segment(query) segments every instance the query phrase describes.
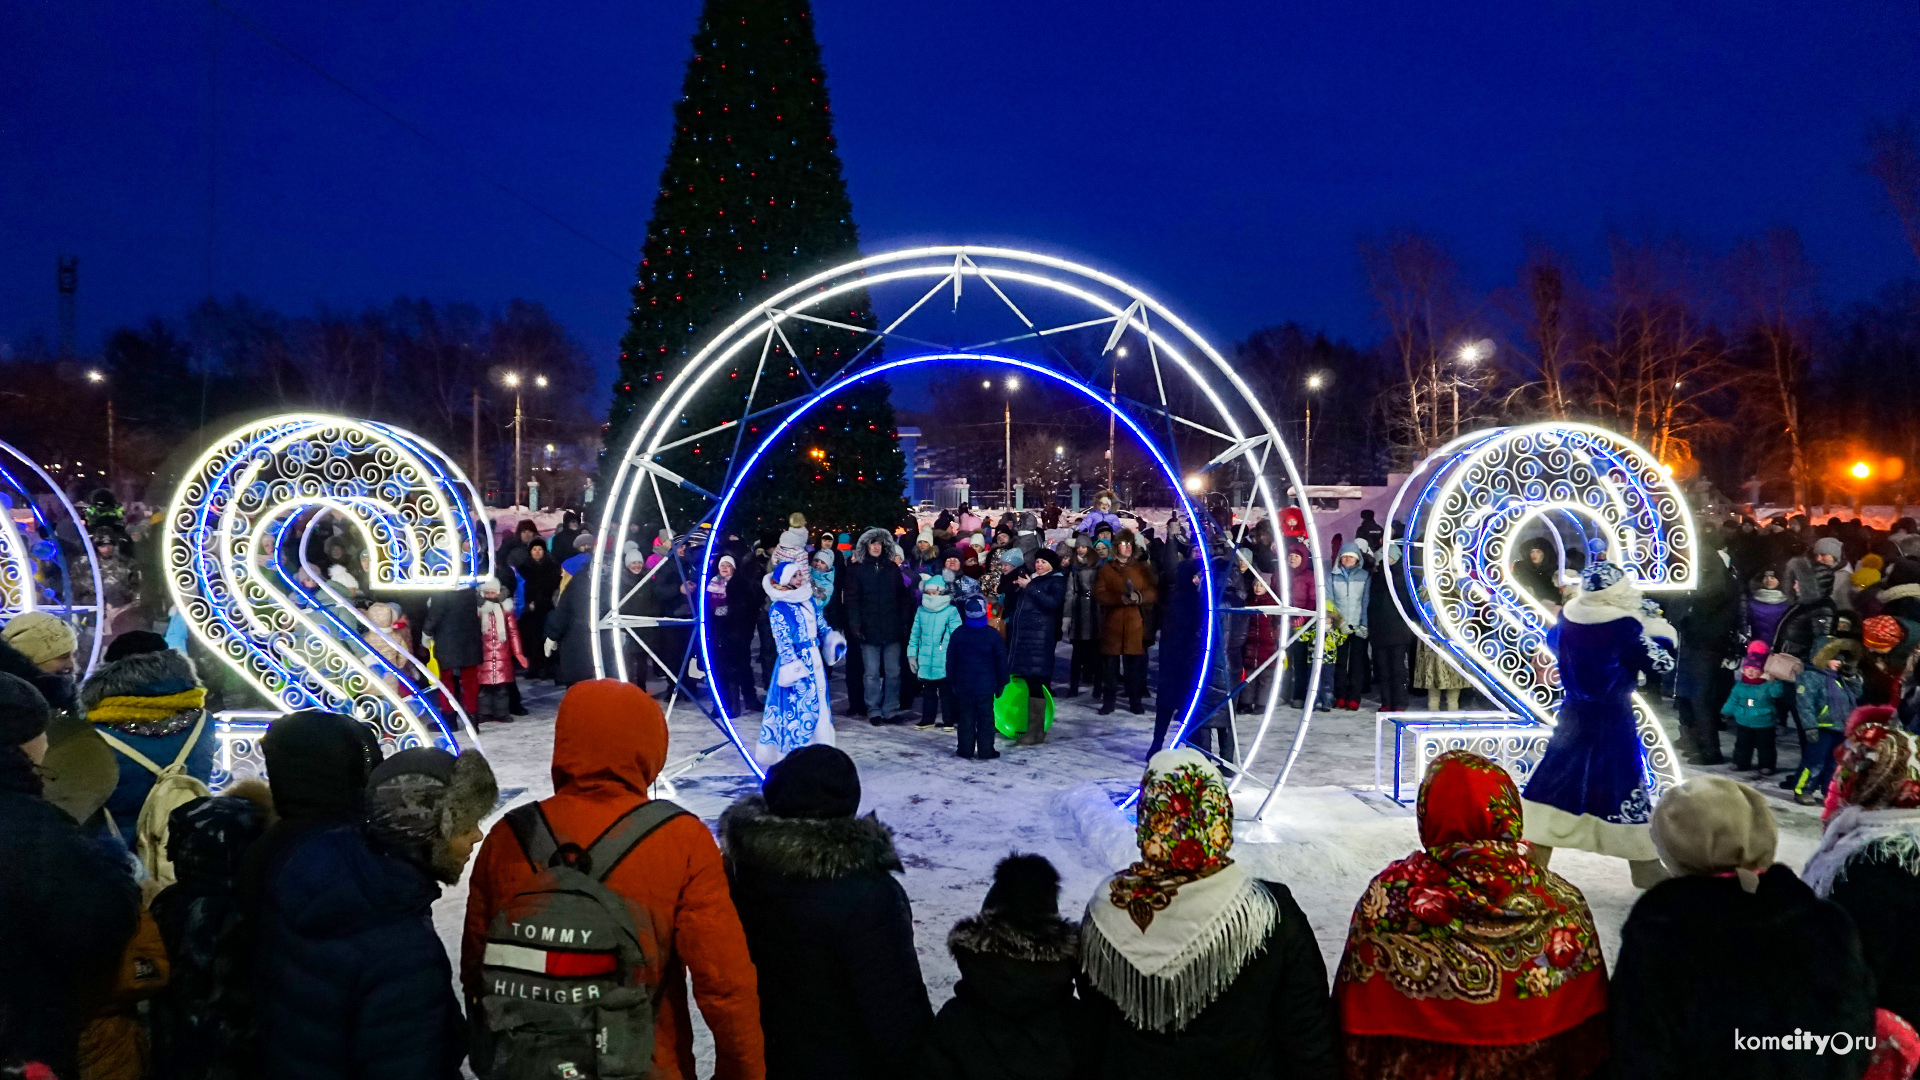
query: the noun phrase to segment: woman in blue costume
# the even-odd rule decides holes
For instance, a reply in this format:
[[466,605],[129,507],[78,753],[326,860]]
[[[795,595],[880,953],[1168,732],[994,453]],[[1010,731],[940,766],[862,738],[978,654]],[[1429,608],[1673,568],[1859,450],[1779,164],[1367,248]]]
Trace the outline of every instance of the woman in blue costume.
[[1525,821],[1524,838],[1534,845],[1534,859],[1544,867],[1554,847],[1568,847],[1629,859],[1635,885],[1644,888],[1664,877],[1650,834],[1651,809],[1643,753],[1631,700],[1640,672],[1656,678],[1673,667],[1677,634],[1613,562],[1596,561],[1581,571],[1581,591],[1564,606],[1545,643],[1555,654],[1565,694],[1557,724],[1544,755],[1522,793]]

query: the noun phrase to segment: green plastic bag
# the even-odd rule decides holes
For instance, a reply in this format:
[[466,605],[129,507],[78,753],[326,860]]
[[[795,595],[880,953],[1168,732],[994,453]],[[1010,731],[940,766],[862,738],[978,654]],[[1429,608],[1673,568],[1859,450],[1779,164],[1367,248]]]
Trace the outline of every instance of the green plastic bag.
[[[994,701],[994,720],[996,729],[1004,738],[1015,739],[1026,732],[1029,697],[1028,685],[1024,677],[1014,676]],[[1054,723],[1055,713],[1055,703],[1049,689],[1043,686],[1042,692],[1046,700],[1044,710],[1043,730],[1050,731]]]

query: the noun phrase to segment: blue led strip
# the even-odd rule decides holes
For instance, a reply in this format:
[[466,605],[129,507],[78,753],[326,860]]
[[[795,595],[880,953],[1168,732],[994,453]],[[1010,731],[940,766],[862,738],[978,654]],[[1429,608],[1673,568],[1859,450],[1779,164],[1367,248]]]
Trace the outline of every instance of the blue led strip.
[[[896,359],[847,375],[822,387],[779,421],[760,441],[728,480],[710,517],[713,527],[708,544],[702,546],[700,582],[709,580],[718,537],[724,536],[724,521],[732,503],[760,456],[779,439],[786,429],[824,401],[859,382],[895,369],[936,362],[994,364],[1017,368],[1052,379],[1075,390],[1108,411],[1140,441],[1166,475],[1183,512],[1187,516],[1202,573],[1206,614],[1202,653],[1194,688],[1180,714],[1180,722],[1168,746],[1176,746],[1183,742],[1205,690],[1214,637],[1217,594],[1200,519],[1186,495],[1179,476],[1153,439],[1132,417],[1107,400],[1105,393],[1055,369],[1015,358],[988,354],[942,353]],[[716,694],[714,711],[726,735],[758,778],[765,775]],[[703,664],[709,673],[715,670],[709,641],[706,589],[697,589],[696,631]],[[1123,807],[1139,796],[1136,790]]]

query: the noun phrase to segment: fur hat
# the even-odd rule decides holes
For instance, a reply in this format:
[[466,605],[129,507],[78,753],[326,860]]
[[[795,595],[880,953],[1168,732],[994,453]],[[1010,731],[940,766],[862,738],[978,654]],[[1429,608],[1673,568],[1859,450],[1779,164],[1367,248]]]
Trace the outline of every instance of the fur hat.
[[1764,796],[1753,788],[1721,776],[1701,774],[1669,790],[1654,809],[1651,826],[1652,841],[1662,863],[1676,876],[1709,876],[1734,871],[1746,893],[1757,890],[1758,876],[1774,863],[1777,844],[1777,826]]
[[47,612],[29,611],[15,617],[0,630],[0,639],[24,655],[37,666],[74,653],[79,645],[74,631],[66,622]]
[[1047,565],[1049,571],[1057,569],[1060,563],[1060,559],[1057,553],[1047,547],[1040,547],[1033,553],[1032,558],[1037,567],[1038,563],[1044,561]]
[[457,882],[464,867],[464,857],[457,864],[449,850],[449,842],[476,829],[498,801],[497,782],[485,757],[471,749],[457,757],[437,747],[414,747],[397,753],[373,768],[366,785],[368,831],[384,848],[432,873],[444,883]]
[[164,637],[151,631],[135,630],[117,635],[109,645],[104,656],[104,663],[113,663],[132,655],[161,652],[169,648]]
[[1581,573],[1581,587],[1584,592],[1593,593],[1600,592],[1625,580],[1626,574],[1617,564],[1603,560],[1590,563]]
[[1136,557],[1140,554],[1140,546],[1135,533],[1130,529],[1122,529],[1114,539],[1114,550],[1117,555],[1119,545],[1123,544],[1132,545]]

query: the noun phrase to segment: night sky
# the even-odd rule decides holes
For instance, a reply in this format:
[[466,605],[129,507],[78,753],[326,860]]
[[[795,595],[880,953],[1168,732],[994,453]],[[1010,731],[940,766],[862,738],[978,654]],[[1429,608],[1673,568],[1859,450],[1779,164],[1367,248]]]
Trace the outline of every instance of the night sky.
[[[1453,243],[1477,286],[1505,284],[1530,236],[1564,245],[1595,270],[1607,228],[1683,233],[1709,247],[1775,224],[1800,228],[1830,302],[1852,301],[1919,270],[1861,165],[1868,123],[1920,107],[1920,12],[1912,2],[1340,4],[818,0],[815,8],[847,177],[866,251],[920,242],[1000,242],[1073,256],[1143,284],[1220,342],[1292,318],[1365,341],[1377,333],[1354,255],[1356,236],[1409,223]],[[56,332],[55,255],[81,256],[80,344],[92,349],[113,325],[181,311],[208,289],[249,294],[291,313],[411,295],[494,303],[518,296],[548,303],[609,372],[698,8],[697,0],[393,3],[224,0],[237,12],[454,151],[466,165],[399,127],[206,4],[175,0],[72,0],[10,4],[0,57],[0,343]],[[609,251],[544,219],[476,175],[476,167],[550,210]],[[208,260],[210,148],[216,154],[213,260]]]

